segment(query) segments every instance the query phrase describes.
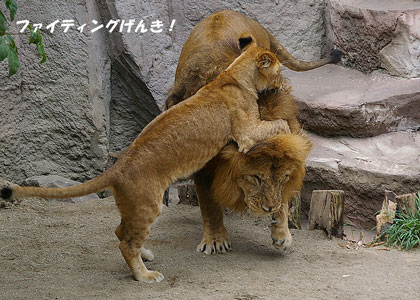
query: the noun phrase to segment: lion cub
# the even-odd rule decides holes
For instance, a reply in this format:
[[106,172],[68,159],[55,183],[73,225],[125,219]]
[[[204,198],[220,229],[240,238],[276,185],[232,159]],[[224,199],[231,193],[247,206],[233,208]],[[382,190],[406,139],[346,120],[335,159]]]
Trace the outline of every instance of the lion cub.
[[161,212],[162,198],[166,187],[177,178],[188,176],[200,169],[211,159],[231,140],[237,141],[240,151],[246,151],[257,142],[282,132],[287,132],[288,128],[286,121],[260,121],[257,100],[258,92],[267,89],[280,89],[282,81],[280,63],[274,54],[256,45],[252,36],[244,33],[239,40],[243,53],[223,72],[212,82],[202,88],[193,96],[156,117],[140,134],[110,169],[101,175],[80,185],[66,188],[11,187],[2,189],[1,198],[37,196],[47,198],[57,198],[79,196],[111,188],[121,215],[121,223],[115,232],[120,241],[119,247],[136,280],[141,280],[146,282],[161,281],[164,275],[156,271],[148,271],[141,258],[154,259],[151,251],[144,249],[143,245],[149,234],[152,224]]

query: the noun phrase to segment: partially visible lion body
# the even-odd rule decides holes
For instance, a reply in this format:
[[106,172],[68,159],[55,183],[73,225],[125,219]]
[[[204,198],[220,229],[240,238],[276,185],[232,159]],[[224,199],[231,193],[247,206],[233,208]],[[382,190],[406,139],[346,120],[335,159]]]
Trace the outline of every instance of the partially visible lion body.
[[[266,88],[279,89],[281,82],[281,69],[279,61],[272,53],[252,43],[243,47],[246,51],[225,71],[212,82],[201,89],[191,98],[156,117],[140,134],[111,168],[101,175],[80,185],[65,188],[13,187],[1,189],[1,198],[15,198],[36,196],[47,198],[64,198],[84,195],[108,188],[112,189],[121,217],[121,223],[115,232],[120,241],[120,250],[135,278],[146,282],[161,281],[164,275],[156,271],[148,271],[141,258],[153,259],[153,254],[142,247],[154,221],[160,214],[163,194],[167,186],[178,178],[187,176],[199,170],[225,146],[228,141],[234,139],[245,151],[257,141],[288,130],[287,125],[283,120],[269,122],[260,120],[258,111],[257,92]],[[249,36],[248,41],[253,41]]]
[[[222,151],[194,176],[195,185],[199,198],[200,209],[203,217],[203,237],[196,250],[208,254],[223,253],[232,249],[229,235],[223,223],[223,209],[228,208],[234,211],[243,211],[248,210],[259,215],[272,215],[271,237],[274,245],[282,250],[291,246],[292,237],[288,227],[288,203],[294,191],[300,191],[302,186],[306,168],[306,159],[312,148],[312,145],[308,136],[302,133],[297,134],[280,134],[257,144],[246,153],[238,152],[238,147],[233,143],[228,144]],[[271,208],[278,207],[278,198],[281,202],[280,209],[272,210]],[[254,207],[263,208],[258,210]]]
[[[274,53],[282,64],[294,71],[305,71],[317,68],[326,64],[339,62],[342,53],[335,49],[328,57],[316,61],[308,62],[301,61],[293,57],[279,42],[272,34],[256,21],[237,12],[228,10],[224,10],[206,17],[195,26],[182,49],[177,66],[174,84],[165,103],[166,109],[195,94],[200,88],[213,80],[219,74],[228,67],[241,52],[237,43],[238,37],[244,32],[249,32],[255,39],[256,45],[269,50]],[[297,116],[297,108],[293,97],[284,97],[278,100],[278,96],[268,92],[258,98],[261,106],[274,102],[282,106],[282,112],[277,116],[287,121],[292,132],[297,132],[301,129]]]
[[282,64],[295,71],[304,71],[314,69],[329,63],[337,62],[341,54],[337,51],[333,51],[329,57],[317,61],[309,62],[300,61],[295,58],[280,44],[276,38],[259,23],[237,12],[228,10],[224,10],[213,14],[205,18],[195,26],[183,47],[179,58],[174,85],[167,100],[167,108],[193,95],[203,86],[210,82],[219,74],[228,67],[233,60],[241,54],[237,41],[240,35],[244,32],[250,33],[255,39],[256,45],[269,50],[274,53]]
[[[242,179],[243,175],[253,173],[258,174],[262,177],[262,181],[267,181],[271,180],[270,185],[273,186],[273,192],[281,192],[281,199],[290,199],[293,193],[300,190],[305,175],[306,163],[306,158],[312,147],[308,136],[301,134],[280,134],[264,141],[254,146],[249,152],[245,153],[238,152],[238,148],[232,143],[223,148],[219,155],[208,164],[208,167],[214,171],[214,175],[211,187],[216,201],[222,206],[235,211],[244,211],[248,209],[248,205],[244,198],[244,194],[241,188],[241,183],[237,181]],[[289,176],[287,182],[280,188],[274,186],[279,183],[277,180],[283,178],[285,173]],[[265,193],[264,197],[271,196],[269,193]],[[250,187],[252,190],[253,186],[251,183]]]

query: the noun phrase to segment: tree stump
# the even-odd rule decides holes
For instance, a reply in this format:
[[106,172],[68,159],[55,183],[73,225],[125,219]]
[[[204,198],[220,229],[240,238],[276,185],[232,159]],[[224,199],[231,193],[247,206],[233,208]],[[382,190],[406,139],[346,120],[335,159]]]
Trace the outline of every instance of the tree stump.
[[340,190],[316,190],[312,192],[309,216],[309,229],[312,230],[317,228],[326,230],[328,237],[334,236],[339,238],[343,238],[343,219],[344,197],[344,191]]
[[178,191],[179,203],[193,205],[193,206],[197,206],[199,205],[198,201],[198,197],[196,193],[195,188],[193,184],[184,184],[186,185],[182,185],[178,186]]
[[398,195],[395,197],[397,204],[398,211],[405,214],[409,214],[409,212],[412,214],[416,213],[419,208],[417,207],[416,206],[416,198],[417,194],[415,193],[408,193],[410,194],[406,194]]
[[382,204],[382,208],[380,212],[376,217],[376,225],[377,237],[379,237],[383,231],[385,231],[388,226],[393,223],[393,219],[395,218],[396,209],[397,205],[396,200],[396,194],[391,191],[385,191],[385,198]]
[[301,196],[300,192],[296,191],[294,191],[292,197],[289,202],[288,219],[289,228],[292,228],[301,229],[301,221],[300,217],[301,205]]

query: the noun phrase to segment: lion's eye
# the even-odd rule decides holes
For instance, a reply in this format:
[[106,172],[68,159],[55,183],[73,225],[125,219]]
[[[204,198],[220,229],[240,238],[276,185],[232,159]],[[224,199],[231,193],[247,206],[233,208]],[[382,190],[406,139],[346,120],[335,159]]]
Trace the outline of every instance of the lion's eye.
[[261,185],[262,181],[261,177],[257,175],[253,175],[252,177],[254,178],[259,185]]

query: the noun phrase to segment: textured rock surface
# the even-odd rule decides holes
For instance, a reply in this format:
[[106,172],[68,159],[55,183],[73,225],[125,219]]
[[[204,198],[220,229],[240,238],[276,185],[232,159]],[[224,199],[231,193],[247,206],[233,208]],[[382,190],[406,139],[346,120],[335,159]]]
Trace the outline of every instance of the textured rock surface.
[[[107,154],[106,122],[105,115],[107,98],[109,94],[109,66],[106,53],[106,46],[103,34],[85,35],[73,29],[64,34],[62,28],[56,27],[54,33],[44,31],[44,42],[49,59],[45,64],[39,65],[34,48],[27,45],[28,36],[15,36],[20,50],[20,59],[21,67],[18,73],[10,79],[6,78],[6,61],[1,64],[0,111],[0,174],[11,181],[19,183],[26,177],[42,174],[64,174],[68,177],[82,179],[92,177],[103,169]],[[88,1],[84,6],[78,1],[68,1],[61,3],[54,1],[20,1],[16,20],[27,19],[47,25],[55,20],[74,18],[77,25],[99,17],[94,1]]]
[[384,195],[385,189],[394,191],[398,194],[418,191],[420,187],[420,133],[396,132],[365,139],[343,138],[324,138],[315,135],[311,136],[314,148],[308,160],[307,172],[304,188],[302,192],[303,209],[308,212],[311,193],[313,189],[341,189],[345,191],[345,215],[347,220],[357,225],[361,225],[370,230],[374,224],[374,214],[380,210]]
[[[161,112],[148,88],[145,84],[150,76],[149,72],[142,72],[145,62],[147,58],[139,62],[134,60],[133,50],[143,57],[149,54],[142,51],[143,47],[149,48],[154,46],[143,40],[146,34],[134,33],[135,26],[124,40],[125,34],[129,29],[124,28],[122,33],[119,32],[120,22],[114,32],[107,34],[107,41],[108,51],[111,62],[111,97],[109,105],[109,114],[108,118],[109,126],[109,147],[111,151],[118,151],[125,148],[154,117]],[[127,9],[127,15],[119,16],[117,13],[118,2],[101,0],[100,2],[102,21],[105,25],[111,20],[124,20],[128,22],[131,19],[136,19],[135,27],[142,17],[145,15],[140,11],[134,9],[132,3],[125,2],[120,4]],[[159,74],[164,79],[165,71]],[[130,44],[134,48],[128,48]],[[159,52],[162,49],[154,49]],[[149,4],[138,4],[144,6]]]
[[[322,0],[286,1],[273,1],[263,5],[230,1],[203,2],[191,0],[162,2],[156,1],[143,2],[139,1],[70,1],[59,3],[50,0],[45,2],[33,1],[20,1],[16,20],[28,19],[33,23],[44,23],[44,41],[48,57],[47,63],[41,66],[36,63],[35,51],[27,45],[27,37],[15,36],[20,50],[20,72],[0,87],[0,105],[1,109],[0,128],[0,174],[14,182],[20,183],[24,179],[35,175],[58,174],[82,181],[103,171],[108,161],[108,151],[117,151],[126,147],[138,134],[144,126],[158,114],[172,84],[177,60],[183,44],[194,25],[207,15],[222,9],[235,9],[255,18],[272,31],[287,48],[299,58],[308,60],[320,57],[325,40],[325,30],[323,24],[324,4]],[[126,29],[119,33],[119,25],[111,35],[104,29],[91,33],[93,19],[105,25],[111,19],[136,20],[136,25],[142,18],[149,32],[143,33],[128,33]],[[73,27],[65,34],[59,23],[52,34],[45,27],[54,21],[74,18],[76,28],[86,22],[85,32],[81,33]],[[150,28],[151,22],[158,19],[164,23],[161,33],[151,33]],[[6,62],[2,62],[0,72],[2,78],[6,77]],[[168,31],[171,19],[177,19],[173,31]]]
[[[325,33],[323,17],[324,13],[324,4],[322,0],[286,1],[266,1],[263,6],[259,3],[215,0],[217,1],[178,0],[163,2],[155,0],[146,2],[132,0],[126,1],[117,0],[113,6],[111,1],[102,0],[105,13],[109,18],[126,20],[133,19],[142,19],[149,28],[151,23],[157,19],[163,22],[162,32],[131,33],[123,32],[120,39],[118,34],[118,42],[113,42],[111,46],[115,55],[117,47],[138,71],[135,75],[144,82],[158,104],[162,106],[173,83],[177,61],[182,47],[194,25],[207,16],[214,12],[224,9],[233,9],[257,20],[272,32],[286,48],[298,58],[308,60],[320,58],[324,43]],[[173,31],[169,31],[171,19],[177,19]]]
[[[19,73],[0,87],[0,174],[11,181],[21,183],[24,178],[46,174],[59,174],[82,181],[101,172],[108,162],[108,151],[117,151],[126,147],[147,123],[158,113],[173,82],[177,60],[183,44],[194,25],[206,16],[221,9],[234,9],[256,19],[272,32],[293,55],[304,60],[318,59],[335,42],[348,53],[346,64],[364,71],[371,71],[383,67],[395,74],[409,77],[418,76],[418,9],[420,2],[409,0],[394,1],[328,0],[327,24],[331,22],[325,37],[324,0],[280,1],[257,2],[177,0],[162,2],[154,0],[148,2],[131,0],[70,1],[59,3],[49,0],[45,2],[33,1],[21,1],[17,19],[28,19],[48,25],[55,20],[74,19],[77,26],[87,23],[90,31],[92,20],[100,20],[105,26],[110,19],[143,21],[148,29],[146,33],[119,31],[119,27],[110,35],[103,29],[92,34],[87,30],[82,34],[74,29],[65,34],[59,26],[54,33],[44,32],[45,45],[49,58],[45,65],[34,64],[35,54],[26,44],[27,38],[16,37],[20,50],[21,68]],[[290,77],[306,128],[325,135],[371,136],[391,131],[418,130],[420,122],[419,87],[418,81],[399,80],[376,72],[368,76],[336,66],[329,66],[307,73],[284,72]],[[313,189],[344,189],[346,193],[346,213],[349,219],[357,224],[368,224],[381,202],[385,187],[400,193],[419,189],[419,133],[386,133],[370,139],[332,138],[314,137],[315,149],[309,161],[307,183],[304,190],[304,198]],[[162,20],[162,33],[152,33],[150,29],[151,21]],[[171,202],[176,203],[180,193],[170,192]],[[172,19],[177,19],[173,31],[168,31]],[[0,70],[3,79],[6,75],[4,61]]]
[[300,73],[289,71],[284,71],[284,76],[290,80],[300,112],[299,116],[305,129],[319,134],[332,136],[343,135],[357,137],[372,136],[387,132],[403,130],[418,130],[420,126],[420,79],[406,79],[393,77],[379,72],[366,75],[358,71],[335,65],[328,65],[315,70]]
[[382,64],[391,74],[412,78],[413,77],[420,77],[420,7],[418,10],[412,13],[406,13],[401,15],[398,19],[397,27],[394,32],[394,36],[390,44],[389,44],[379,52]]
[[[80,182],[74,181],[60,176],[54,175],[47,176],[35,176],[28,178],[24,181],[23,185],[30,186],[34,186],[51,188],[62,187],[66,187],[75,185],[80,184]],[[57,200],[75,203],[100,198],[95,194],[91,194],[86,196],[60,199]]]
[[419,29],[420,2],[413,0],[372,0],[368,1],[356,0],[328,0],[326,15],[327,35],[330,43],[335,43],[346,53],[345,64],[363,71],[368,72],[384,67],[394,74],[410,77],[418,76],[420,64],[418,59]]

